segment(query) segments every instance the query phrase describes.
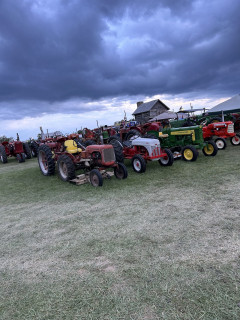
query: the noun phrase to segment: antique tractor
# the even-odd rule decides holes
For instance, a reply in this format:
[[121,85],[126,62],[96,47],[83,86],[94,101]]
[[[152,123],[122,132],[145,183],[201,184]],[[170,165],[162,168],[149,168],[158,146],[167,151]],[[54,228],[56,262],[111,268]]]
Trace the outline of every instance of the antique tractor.
[[173,155],[171,151],[167,149],[161,149],[159,140],[155,139],[143,138],[137,137],[136,139],[128,140],[121,142],[116,136],[115,139],[111,139],[110,142],[113,146],[115,151],[116,159],[121,162],[125,159],[131,159],[132,166],[134,171],[138,173],[142,173],[146,171],[146,165],[148,161],[158,161],[160,165],[165,166],[171,166],[173,163]]
[[161,143],[161,147],[168,148],[175,154],[180,154],[184,160],[189,161],[193,161],[197,160],[198,154],[197,148],[201,150],[205,156],[214,156],[217,154],[218,150],[216,143],[213,141],[204,141],[202,127],[200,126],[190,126],[192,127],[176,128],[166,128],[162,129],[159,133],[159,138]]
[[103,186],[103,178],[101,172],[102,170],[112,168],[114,172],[115,177],[119,179],[126,179],[128,174],[124,163],[117,163],[116,160],[114,150],[112,145],[91,145],[86,147],[75,140],[77,135],[71,135],[67,137],[57,137],[52,141],[47,141],[43,144],[39,146],[38,153],[38,161],[41,172],[46,176],[53,175],[55,172],[55,165],[57,162],[58,171],[60,178],[64,181],[68,181],[73,180],[76,176],[76,170],[83,169],[90,182],[93,186]]
[[30,159],[31,157],[31,152],[28,143],[24,143],[19,140],[19,136],[17,133],[17,139],[18,140],[9,142],[10,141],[3,141],[0,145],[0,159],[2,163],[7,163],[8,161],[8,157],[16,157],[19,163],[24,162],[25,162],[25,158]]

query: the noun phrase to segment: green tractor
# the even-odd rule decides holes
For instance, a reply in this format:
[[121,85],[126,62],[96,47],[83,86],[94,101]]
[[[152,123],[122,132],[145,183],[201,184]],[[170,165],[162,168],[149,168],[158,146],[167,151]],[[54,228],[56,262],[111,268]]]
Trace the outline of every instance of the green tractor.
[[181,156],[184,160],[189,161],[193,161],[197,160],[198,154],[197,150],[201,149],[205,156],[214,156],[217,154],[218,150],[216,143],[213,141],[204,141],[203,137],[202,126],[188,126],[190,127],[174,128],[163,128],[159,133],[159,137],[162,148],[169,148],[173,153],[175,157]]

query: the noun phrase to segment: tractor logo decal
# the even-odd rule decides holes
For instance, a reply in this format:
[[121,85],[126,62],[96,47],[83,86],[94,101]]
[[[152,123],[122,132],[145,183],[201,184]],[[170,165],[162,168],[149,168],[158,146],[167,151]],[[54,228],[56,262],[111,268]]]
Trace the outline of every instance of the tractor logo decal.
[[174,135],[192,135],[192,140],[194,141],[196,140],[195,135],[195,131],[193,130],[183,130],[181,131],[174,131],[169,134]]

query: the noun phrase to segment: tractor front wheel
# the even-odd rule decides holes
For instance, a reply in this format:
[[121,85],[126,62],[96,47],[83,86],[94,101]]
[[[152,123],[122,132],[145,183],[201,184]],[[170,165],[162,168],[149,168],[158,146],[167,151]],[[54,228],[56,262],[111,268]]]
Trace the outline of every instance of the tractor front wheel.
[[28,159],[31,159],[31,151],[28,143],[23,143],[23,148],[26,155],[27,160]]
[[55,173],[55,161],[54,161],[52,152],[49,146],[45,145],[40,145],[39,149],[38,150],[38,161],[40,169],[43,175],[47,176],[52,175]]
[[236,146],[240,144],[240,136],[239,135],[235,135],[237,136],[231,137],[230,141],[233,146]]
[[218,150],[218,148],[215,142],[211,141],[208,141],[208,143],[202,150],[203,154],[206,156],[215,156],[217,154]]
[[174,159],[173,154],[169,149],[165,149],[164,152],[167,154],[163,157],[162,157],[158,160],[160,165],[165,166],[172,166]]
[[122,163],[118,163],[118,166],[116,167],[114,167],[114,174],[117,179],[126,179],[128,175],[127,169],[125,165]]
[[75,166],[71,158],[67,155],[60,155],[58,158],[57,164],[58,168],[58,172],[60,177],[63,181],[68,181],[73,179],[76,177],[75,170]]
[[198,151],[193,146],[189,145],[190,146],[185,146],[182,150],[182,158],[186,161],[196,161],[198,156]]
[[146,163],[144,159],[141,155],[135,155],[134,157],[133,155],[132,162],[132,166],[134,171],[138,173],[144,173],[146,170]]
[[101,174],[98,169],[94,169],[90,171],[89,178],[90,182],[92,185],[92,186],[96,187],[104,185],[103,184],[103,178]]
[[2,163],[7,163],[8,161],[6,151],[4,146],[2,144],[0,147],[0,159]]
[[225,149],[227,145],[227,143],[225,139],[220,137],[218,138],[216,138],[215,141],[216,144],[218,149],[221,150]]

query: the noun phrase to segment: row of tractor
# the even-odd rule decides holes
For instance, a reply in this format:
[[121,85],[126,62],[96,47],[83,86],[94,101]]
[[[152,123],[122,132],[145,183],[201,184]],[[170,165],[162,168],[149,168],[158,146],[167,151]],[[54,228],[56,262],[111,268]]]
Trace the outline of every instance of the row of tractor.
[[77,172],[80,168],[84,171],[84,175],[93,186],[103,186],[103,177],[108,176],[105,172],[112,171],[117,179],[123,179],[127,178],[128,174],[124,161],[126,159],[130,160],[134,171],[138,173],[142,173],[146,171],[146,166],[149,161],[158,161],[161,166],[172,166],[174,159],[181,158],[186,161],[196,161],[201,150],[204,156],[216,156],[219,149],[226,149],[226,139],[229,139],[234,146],[240,144],[240,138],[234,131],[233,121],[214,121],[208,124],[198,125],[188,122],[188,126],[186,126],[186,120],[177,127],[172,123],[153,122],[125,127],[115,128],[105,126],[91,130],[86,128],[79,133],[67,135],[46,136],[42,139],[38,140],[32,140],[27,143],[21,142],[18,136],[16,141],[10,142],[6,141],[0,144],[0,158],[3,163],[7,162],[8,157],[15,156],[19,162],[25,161],[25,158],[31,158],[31,156],[37,156],[40,169],[43,175],[48,176],[55,174],[56,166],[60,177],[63,181],[75,181],[77,177]]

